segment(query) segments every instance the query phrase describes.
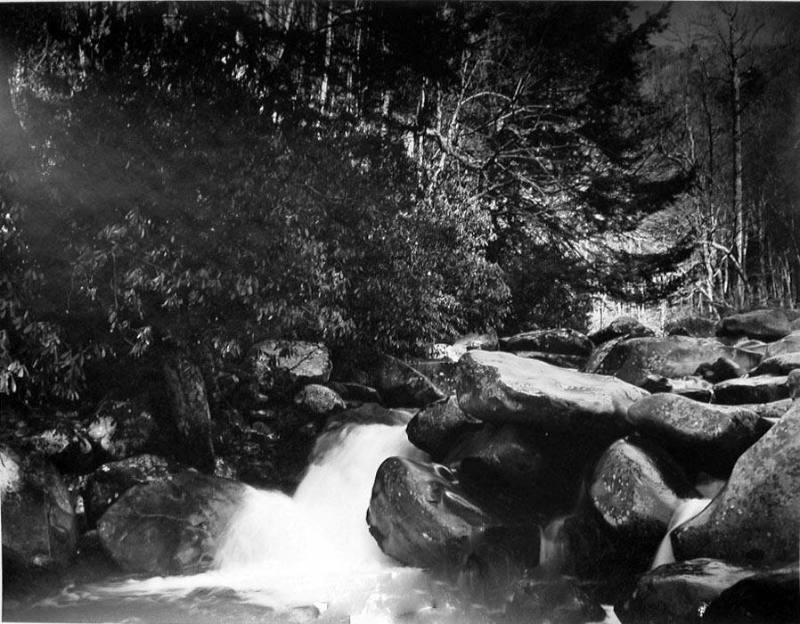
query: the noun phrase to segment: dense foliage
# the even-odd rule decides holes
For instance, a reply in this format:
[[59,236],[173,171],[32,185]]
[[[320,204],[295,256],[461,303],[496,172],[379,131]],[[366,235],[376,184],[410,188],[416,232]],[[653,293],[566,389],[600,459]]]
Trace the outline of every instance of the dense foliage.
[[0,104],[3,131],[16,138],[0,148],[3,211],[2,389],[30,400],[46,395],[74,399],[88,359],[140,356],[162,345],[235,358],[256,339],[269,336],[322,339],[332,344],[409,353],[469,330],[557,325],[584,326],[589,295],[605,288],[624,292],[636,265],[628,255],[624,272],[602,243],[605,233],[633,228],[643,215],[658,210],[680,190],[686,174],[645,151],[653,118],[639,91],[639,59],[659,18],[632,29],[626,4],[436,4],[356,3],[272,3],[31,5],[2,8],[3,93]]

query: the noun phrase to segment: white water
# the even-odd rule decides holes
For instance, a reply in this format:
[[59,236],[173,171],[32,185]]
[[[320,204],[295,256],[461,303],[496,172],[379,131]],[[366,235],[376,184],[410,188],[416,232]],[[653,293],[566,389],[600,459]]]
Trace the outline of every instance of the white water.
[[216,555],[214,570],[194,576],[156,577],[91,588],[92,596],[128,598],[150,596],[172,599],[190,598],[199,590],[218,591],[226,588],[234,591],[237,600],[287,613],[307,613],[312,620],[319,615],[348,616],[351,624],[393,622],[413,615],[413,621],[459,621],[447,589],[419,569],[404,567],[382,553],[369,532],[365,518],[375,474],[381,462],[390,455],[422,459],[426,456],[407,442],[404,426],[372,425],[351,425],[321,436],[312,455],[314,460],[292,498],[280,492],[248,489],[242,508],[236,513]]
[[651,565],[651,570],[662,565],[675,562],[675,558],[672,546],[671,533],[675,528],[694,517],[703,511],[711,501],[711,498],[689,498],[683,500],[676,508],[669,522],[667,531],[658,548]]

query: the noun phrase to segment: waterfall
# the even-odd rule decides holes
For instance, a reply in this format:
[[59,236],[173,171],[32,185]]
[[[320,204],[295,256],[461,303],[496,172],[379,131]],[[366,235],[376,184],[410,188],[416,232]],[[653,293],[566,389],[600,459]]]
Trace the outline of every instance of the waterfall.
[[669,522],[667,531],[658,548],[651,565],[651,570],[665,564],[675,562],[675,558],[672,547],[671,534],[672,530],[695,516],[701,512],[707,507],[711,500],[710,498],[689,498],[683,500],[676,508]]

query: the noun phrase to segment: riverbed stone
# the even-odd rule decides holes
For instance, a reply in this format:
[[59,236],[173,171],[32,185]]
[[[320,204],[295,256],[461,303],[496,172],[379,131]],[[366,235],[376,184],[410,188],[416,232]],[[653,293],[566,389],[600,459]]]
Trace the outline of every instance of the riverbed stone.
[[581,369],[586,365],[587,360],[587,356],[545,352],[537,351],[519,351],[513,353],[518,357],[534,359],[556,366],[564,368]]
[[130,488],[103,514],[98,523],[98,533],[103,547],[124,571],[154,574],[195,574],[211,567],[220,540],[243,497],[247,486],[238,482],[205,475],[192,471],[186,471],[175,475]]
[[433,460],[440,461],[448,454],[460,437],[469,432],[479,430],[484,426],[482,422],[466,415],[461,409],[455,396],[451,396],[445,400],[430,405],[414,416],[408,424],[406,430],[410,442],[430,455]]
[[722,319],[717,334],[723,336],[741,336],[768,341],[776,340],[782,338],[791,332],[790,320],[785,311],[778,309],[762,309],[738,314],[734,314]]
[[787,375],[793,370],[800,369],[800,351],[775,355],[764,359],[758,367],[751,372],[752,376],[765,375]]
[[727,477],[738,458],[764,434],[769,427],[756,412],[747,409],[707,404],[674,394],[655,394],[636,401],[628,410],[628,421],[641,434],[655,440],[683,465],[694,471],[701,470],[716,476]]
[[800,330],[794,330],[794,331],[780,340],[771,343],[765,347],[764,353],[764,357],[767,358],[783,354],[800,352]]
[[703,512],[675,529],[671,535],[674,552],[679,560],[706,556],[749,565],[774,565],[797,559],[800,543],[800,405],[796,401],[794,406],[759,440],[744,453],[736,463],[726,485]]
[[594,347],[593,343],[583,334],[574,330],[563,328],[565,329],[549,329],[528,331],[508,337],[500,338],[500,347],[503,351],[512,352],[537,352],[589,357]]
[[628,316],[623,316],[615,319],[605,327],[587,336],[594,344],[598,346],[613,339],[623,337],[629,338],[655,336],[655,332],[650,328],[645,326],[635,318]]
[[314,414],[322,416],[346,409],[346,405],[343,399],[332,389],[319,384],[308,384],[301,389],[294,397],[294,403]]
[[714,361],[721,357],[728,357],[744,369],[748,370],[760,362],[760,356],[724,344],[717,339],[680,336],[626,339],[617,343],[595,367],[595,372],[612,375],[630,383],[637,385],[644,383],[650,374],[670,378],[679,378],[693,375],[701,364]]
[[669,336],[678,335],[696,337],[710,337],[714,336],[717,325],[716,321],[710,319],[702,316],[690,315],[668,321],[664,326],[664,334]]
[[757,376],[734,379],[719,383],[714,385],[714,403],[726,405],[735,405],[751,403],[767,403],[782,400],[790,397],[790,389],[787,376],[759,375]]
[[727,357],[719,357],[715,362],[701,364],[694,374],[701,377],[712,384],[721,382],[730,379],[742,377],[748,372],[737,363]]
[[651,393],[670,393],[682,396],[701,402],[707,403],[711,401],[713,394],[713,385],[707,381],[699,377],[686,377],[678,379],[674,379],[653,375],[648,375],[645,380],[640,386]]
[[515,423],[535,430],[553,432],[577,432],[614,439],[629,428],[625,419],[628,406],[649,393],[613,377],[578,372],[549,365],[540,361],[521,358],[508,353],[473,351],[461,357],[458,391],[459,404],[465,413],[486,422],[499,423]]
[[615,613],[622,624],[691,624],[698,621],[701,611],[724,591],[739,581],[755,574],[756,570],[751,567],[736,565],[709,558],[699,558],[690,560],[666,564],[649,571],[640,577],[631,596],[621,604],[615,606]]
[[73,555],[77,539],[77,524],[69,493],[59,472],[43,455],[29,452],[23,455],[8,446],[0,446],[0,495],[2,499],[2,555],[6,575],[10,572],[39,568],[62,567],[68,563]]
[[503,615],[497,621],[502,624],[519,624],[537,622],[552,622],[560,624],[583,624],[587,622],[600,622],[605,620],[606,614],[600,603],[580,587],[574,580],[563,577],[556,578],[523,578],[512,586],[510,599]]
[[703,615],[703,621],[712,624],[762,624],[767,622],[771,624],[796,624],[800,615],[800,573],[797,563],[757,573],[741,580],[725,590],[710,602]]

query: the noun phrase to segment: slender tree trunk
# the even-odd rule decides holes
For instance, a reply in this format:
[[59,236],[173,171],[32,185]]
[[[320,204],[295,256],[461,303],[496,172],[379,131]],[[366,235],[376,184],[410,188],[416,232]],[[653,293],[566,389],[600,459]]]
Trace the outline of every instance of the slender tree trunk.
[[328,2],[326,20],[326,40],[323,66],[324,68],[319,101],[320,111],[324,114],[328,108],[329,85],[331,66],[333,42],[334,41],[333,24],[333,6],[332,2]]
[[742,273],[737,280],[737,293],[740,304],[744,304],[747,290],[746,275],[746,244],[745,219],[743,199],[742,115],[741,94],[741,78],[738,63],[738,58],[733,47],[732,39],[730,52],[731,70],[732,110],[733,195],[733,208],[735,220],[735,232],[736,258]]

